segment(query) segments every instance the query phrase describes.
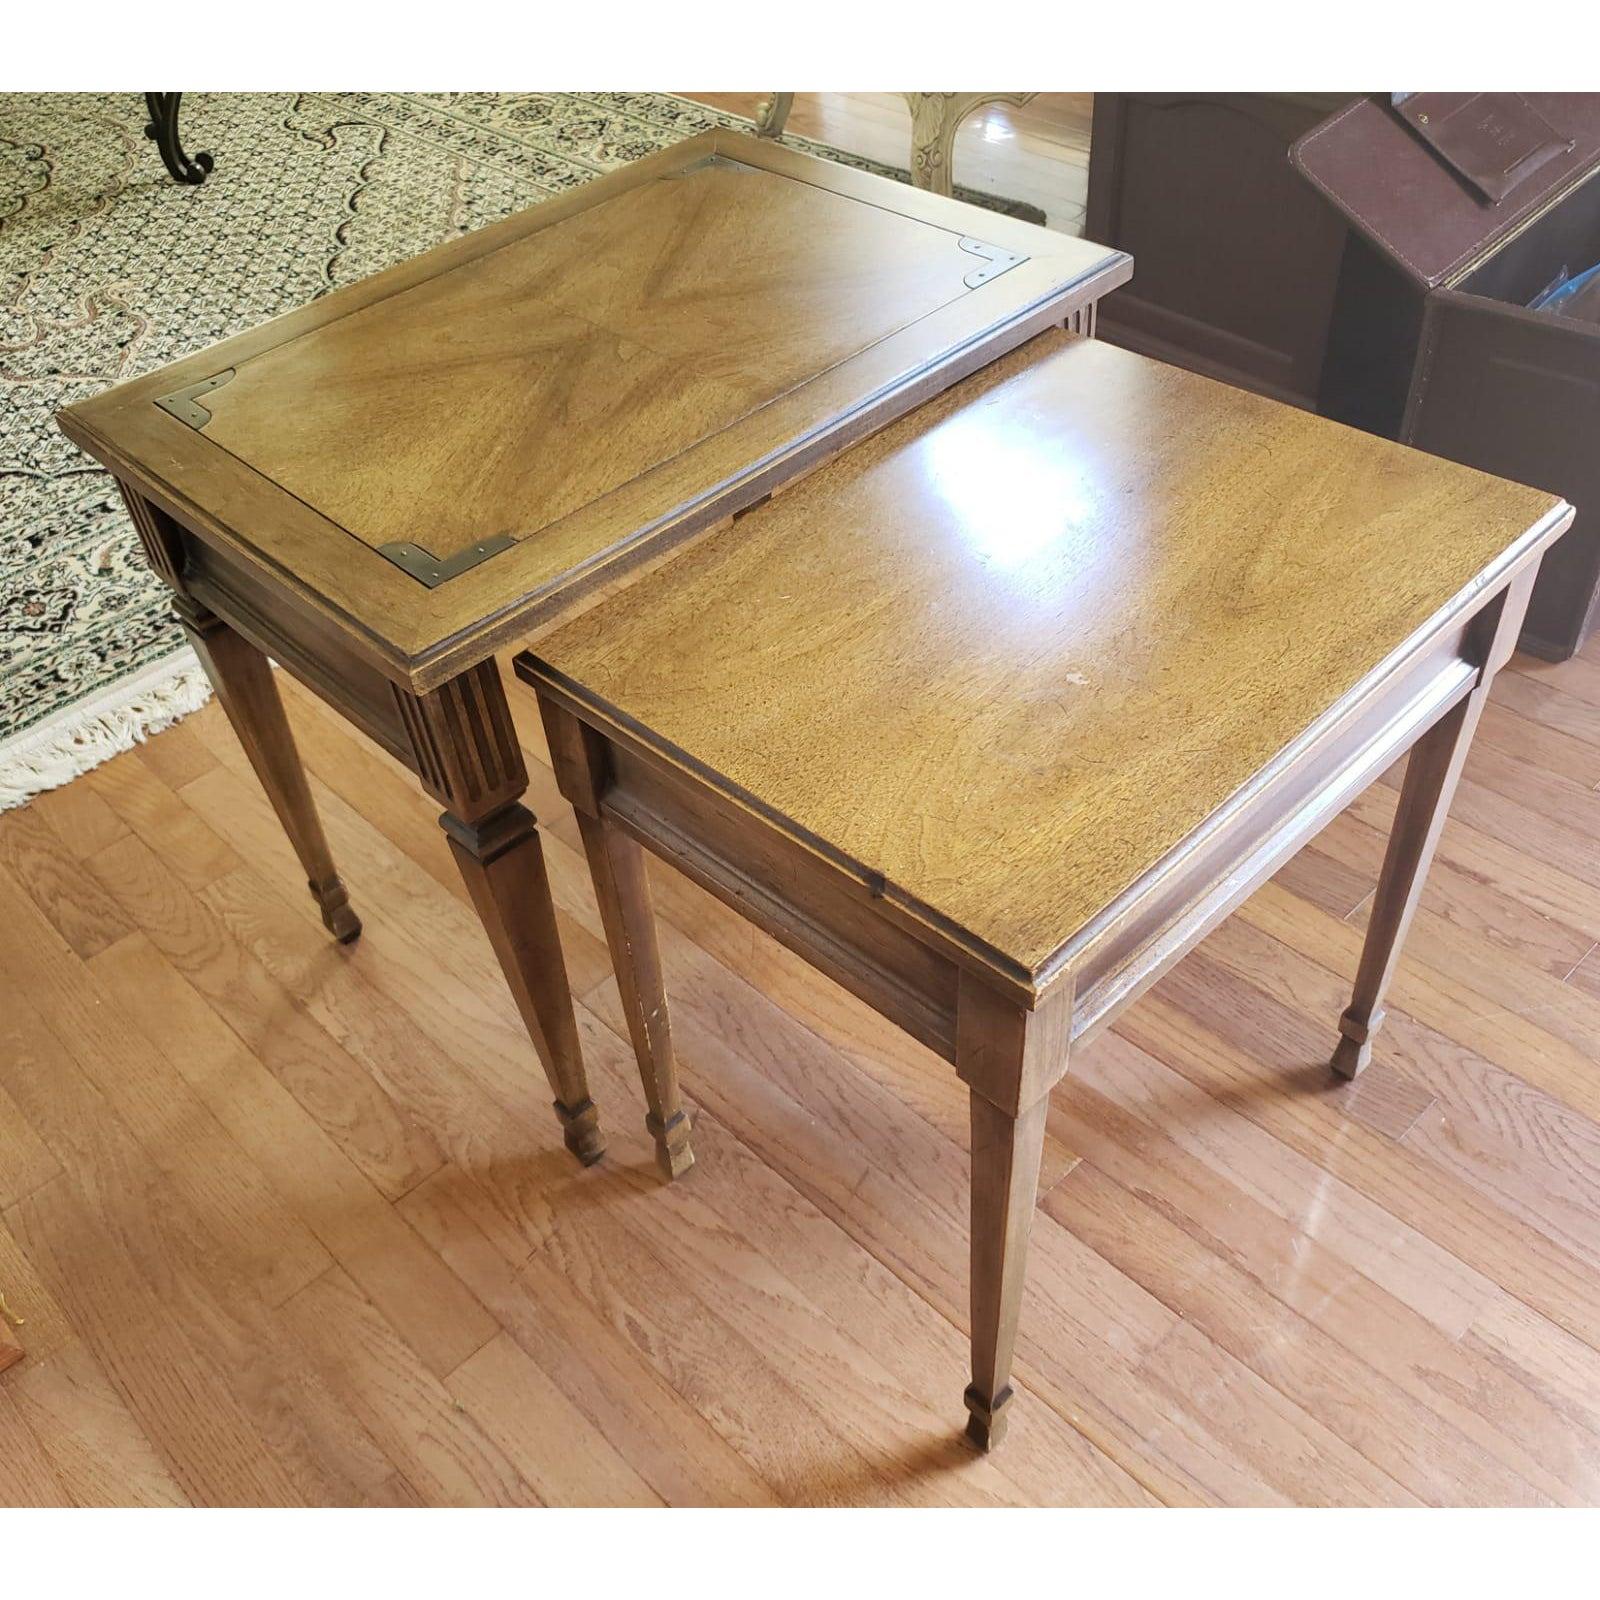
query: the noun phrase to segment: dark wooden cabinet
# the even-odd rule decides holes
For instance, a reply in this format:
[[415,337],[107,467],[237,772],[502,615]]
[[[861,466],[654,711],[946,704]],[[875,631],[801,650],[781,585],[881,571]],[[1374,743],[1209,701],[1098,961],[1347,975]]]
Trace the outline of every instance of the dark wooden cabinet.
[[[1419,354],[1400,437],[1413,445],[1515,480],[1556,489],[1582,509],[1570,535],[1552,550],[1530,602],[1521,646],[1550,660],[1572,656],[1594,629],[1600,596],[1600,327],[1564,320],[1497,298],[1494,284],[1475,282],[1485,269],[1455,289],[1441,289],[1428,296],[1424,309]],[[1585,249],[1600,262],[1600,181],[1590,180],[1579,200],[1595,232]],[[1549,258],[1536,257],[1535,277],[1549,281]]]
[[1115,343],[1292,403],[1315,407],[1347,230],[1343,221],[1317,199],[1288,163],[1289,145],[1352,96],[1290,93],[1116,93],[1095,95],[1086,236],[1134,255],[1134,281],[1100,307],[1099,335]]
[[[1526,307],[1563,269],[1574,275],[1600,261],[1600,95],[1537,94],[1523,97],[1561,136],[1566,148],[1494,199],[1483,194],[1422,142],[1382,95],[1356,101],[1297,143],[1292,159],[1308,194],[1321,192],[1331,218],[1351,228],[1323,376],[1320,408],[1325,414],[1488,472],[1559,493],[1579,510],[1571,532],[1550,555],[1530,601],[1520,644],[1525,650],[1554,660],[1571,656],[1594,629],[1600,601],[1600,328]],[[1487,102],[1479,116],[1488,122],[1501,114]]]
[[1573,654],[1596,624],[1600,592],[1600,330],[1524,309],[1562,267],[1576,273],[1600,259],[1600,96],[1546,94],[1529,97],[1570,145],[1495,200],[1473,190],[1388,106],[1388,97],[1284,93],[1095,95],[1086,234],[1134,255],[1134,280],[1100,307],[1098,331],[1104,339],[1489,471],[1558,492],[1579,508],[1573,532],[1551,555],[1528,609],[1522,647],[1555,660]]

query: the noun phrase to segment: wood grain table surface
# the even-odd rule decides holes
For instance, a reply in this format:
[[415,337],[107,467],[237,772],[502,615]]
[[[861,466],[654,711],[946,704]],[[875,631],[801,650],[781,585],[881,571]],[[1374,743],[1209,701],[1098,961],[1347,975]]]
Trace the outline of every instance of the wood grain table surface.
[[64,411],[61,426],[153,502],[349,637],[350,649],[395,681],[425,691],[664,546],[714,522],[1044,327],[1064,321],[1131,274],[1125,254],[722,129],[690,139]]
[[1047,335],[965,382],[633,590],[542,637],[533,653],[546,668],[816,849],[840,858],[930,925],[961,933],[1044,993],[1094,922],[1283,751],[1414,639],[1438,613],[1468,605],[1527,553],[1507,532],[1540,541],[1559,498],[1453,465],[1096,342]]

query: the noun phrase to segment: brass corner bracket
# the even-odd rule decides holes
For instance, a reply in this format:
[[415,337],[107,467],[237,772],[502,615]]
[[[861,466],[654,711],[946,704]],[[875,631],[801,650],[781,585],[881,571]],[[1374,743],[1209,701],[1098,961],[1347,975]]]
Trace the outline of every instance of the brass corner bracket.
[[199,403],[197,397],[210,392],[231,381],[236,371],[230,367],[202,381],[156,399],[156,405],[193,429],[202,430],[211,419],[211,412]]
[[1026,255],[1020,254],[969,236],[958,239],[959,249],[981,259],[984,264],[975,267],[964,276],[963,281],[966,287],[975,288],[990,281],[1029,259]]
[[507,533],[477,541],[452,555],[441,558],[413,541],[389,542],[377,547],[378,553],[430,588],[438,586],[512,546],[516,541]]

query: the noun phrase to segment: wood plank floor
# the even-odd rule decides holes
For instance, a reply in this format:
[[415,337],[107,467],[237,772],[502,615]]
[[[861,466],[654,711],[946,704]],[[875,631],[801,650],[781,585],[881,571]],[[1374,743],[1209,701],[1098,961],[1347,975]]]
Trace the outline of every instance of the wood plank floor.
[[[528,752],[609,1159],[584,1172],[563,1151],[543,1083],[427,802],[408,775],[292,684],[291,714],[366,933],[350,950],[329,943],[271,813],[216,705],[0,822],[0,1285],[27,1357],[0,1376],[0,1504],[1595,1503],[1600,1484],[1600,646],[1559,667],[1519,660],[1498,685],[1455,805],[1374,1064],[1358,1086],[1335,1087],[1325,1070],[1395,796],[1394,774],[1368,792],[1080,1059],[1054,1099],[1019,1352],[1021,1393],[1005,1449],[980,1460],[957,1441],[965,1374],[966,1108],[953,1072],[666,868],[654,875],[699,1164],[682,1184],[660,1185],[587,876],[524,689],[509,689]],[[1082,198],[1085,96],[1048,96],[957,147],[960,180],[1041,203],[1060,226]],[[900,162],[910,125],[896,96],[799,96],[791,129]],[[760,96],[700,96],[743,111]]]
[[1054,1097],[1020,1351],[1021,1394],[1005,1449],[981,1460],[957,1441],[965,1346],[965,1103],[952,1072],[666,868],[654,873],[700,1165],[678,1186],[660,1184],[573,821],[554,789],[528,693],[513,683],[610,1157],[586,1172],[566,1156],[544,1089],[428,804],[405,773],[292,684],[288,696],[329,831],[368,931],[352,949],[328,942],[280,833],[217,706],[0,821],[0,1279],[28,1355],[0,1378],[0,1501],[10,1504],[1494,1503],[1594,1502],[1600,1468],[1600,648],[1560,667],[1519,660],[1497,689],[1415,930],[1378,1058],[1358,1086],[1335,1087],[1323,1067],[1353,968],[1395,784],[1379,783],[1079,1060]]

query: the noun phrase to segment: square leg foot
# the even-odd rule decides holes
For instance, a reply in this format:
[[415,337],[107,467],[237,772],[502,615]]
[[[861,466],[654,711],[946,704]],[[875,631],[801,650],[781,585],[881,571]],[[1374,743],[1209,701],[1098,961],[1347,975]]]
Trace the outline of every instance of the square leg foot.
[[1347,1080],[1354,1080],[1370,1063],[1372,1052],[1371,1040],[1360,1043],[1350,1039],[1341,1037],[1331,1059],[1332,1070],[1339,1076]]
[[598,1122],[598,1111],[592,1100],[585,1099],[575,1110],[570,1110],[559,1101],[554,1103],[554,1108],[563,1128],[563,1138],[567,1147],[584,1166],[593,1165],[604,1155],[606,1144]]
[[1330,1061],[1335,1073],[1346,1080],[1352,1080],[1370,1064],[1373,1040],[1383,1023],[1386,1013],[1381,1008],[1365,1020],[1347,1011],[1340,1019],[1339,1026],[1342,1036]]
[[647,1114],[645,1123],[655,1142],[657,1165],[669,1181],[680,1177],[692,1167],[695,1159],[690,1142],[691,1127],[686,1113],[680,1110],[664,1123],[652,1114]]
[[1004,1439],[1009,1423],[1009,1406],[1015,1393],[1008,1383],[991,1405],[974,1386],[968,1386],[963,1397],[969,1416],[964,1436],[979,1450],[985,1453],[993,1451]]
[[352,943],[362,932],[361,921],[350,905],[348,891],[339,878],[335,877],[325,883],[308,882],[308,887],[319,904],[322,919],[326,928],[341,943]]

